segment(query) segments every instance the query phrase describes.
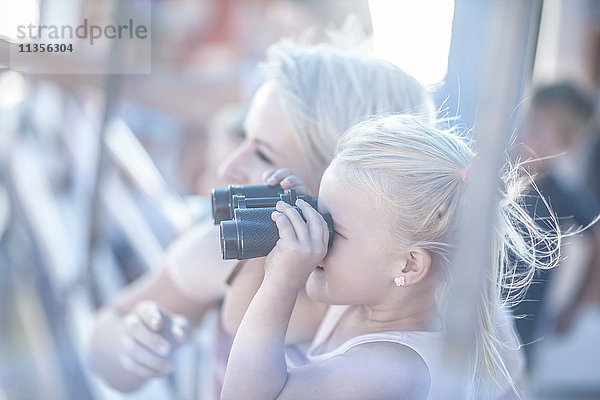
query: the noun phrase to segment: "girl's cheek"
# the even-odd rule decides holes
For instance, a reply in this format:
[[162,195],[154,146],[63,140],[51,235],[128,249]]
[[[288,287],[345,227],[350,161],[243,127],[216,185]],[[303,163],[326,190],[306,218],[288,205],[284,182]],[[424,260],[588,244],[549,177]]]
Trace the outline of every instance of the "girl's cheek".
[[340,253],[340,247],[342,247],[342,244],[338,242],[340,239],[334,238],[334,240],[331,246],[329,247],[325,257],[323,261],[326,265],[329,262],[335,262],[339,257],[338,255],[344,253]]

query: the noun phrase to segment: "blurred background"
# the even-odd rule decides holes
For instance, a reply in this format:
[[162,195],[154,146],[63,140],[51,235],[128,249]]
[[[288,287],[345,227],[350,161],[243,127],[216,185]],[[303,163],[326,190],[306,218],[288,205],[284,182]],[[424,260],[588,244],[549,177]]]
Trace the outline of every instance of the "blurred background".
[[[429,1],[359,0],[129,0],[2,0],[0,7],[0,399],[201,399],[208,383],[201,361],[211,356],[211,320],[179,354],[177,371],[165,378],[155,380],[135,393],[122,394],[107,387],[86,368],[83,350],[90,335],[95,311],[126,285],[157,265],[171,240],[192,225],[209,217],[209,189],[227,185],[217,177],[217,166],[244,138],[242,123],[248,103],[261,81],[258,65],[269,45],[282,38],[305,36],[308,29],[314,42],[326,40],[328,27],[359,26],[367,40],[364,45],[378,57],[392,61],[429,87],[442,113],[483,136],[495,113],[507,124],[489,129],[490,135],[500,129],[506,143],[524,158],[561,155],[530,167],[540,174],[540,191],[547,193],[564,226],[586,226],[598,212],[600,196],[600,131],[596,122],[597,100],[600,93],[600,1],[586,0]],[[536,276],[536,284],[515,314],[526,348],[532,391],[537,399],[600,399],[600,234],[593,228],[566,241],[561,266],[551,274]],[[84,18],[101,26],[138,13],[150,13],[151,57],[137,56],[118,41],[103,42],[87,54],[56,53],[49,57],[32,54],[28,64],[10,62],[19,42],[15,32],[16,19],[41,24],[79,24]],[[109,73],[125,61],[131,68],[128,74]],[[490,63],[490,54],[500,55],[502,63]]]

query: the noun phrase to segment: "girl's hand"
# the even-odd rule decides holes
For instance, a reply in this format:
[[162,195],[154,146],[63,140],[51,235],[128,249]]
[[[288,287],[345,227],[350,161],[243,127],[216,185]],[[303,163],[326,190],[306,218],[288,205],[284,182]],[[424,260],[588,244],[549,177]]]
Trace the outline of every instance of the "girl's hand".
[[175,350],[187,339],[190,330],[188,321],[183,317],[176,314],[170,315],[160,310],[156,303],[149,301],[143,301],[138,303],[132,312],[124,316],[124,329],[121,336],[119,361],[124,368],[137,375],[144,378],[163,376],[171,372],[173,368],[173,364],[170,358]]
[[311,193],[310,190],[307,188],[302,180],[296,176],[292,174],[291,170],[287,169],[280,169],[276,171],[272,169],[263,172],[263,180],[266,185],[272,186],[280,184],[286,192],[290,189],[295,189],[297,194],[309,195],[310,197]]
[[326,223],[321,215],[305,201],[298,199],[295,204],[301,211],[303,216],[293,207],[281,201],[277,203],[276,210],[271,215],[278,228],[280,238],[275,247],[269,254],[265,263],[265,277],[280,279],[282,283],[299,288],[304,285],[310,274],[324,258],[327,252],[329,231]]

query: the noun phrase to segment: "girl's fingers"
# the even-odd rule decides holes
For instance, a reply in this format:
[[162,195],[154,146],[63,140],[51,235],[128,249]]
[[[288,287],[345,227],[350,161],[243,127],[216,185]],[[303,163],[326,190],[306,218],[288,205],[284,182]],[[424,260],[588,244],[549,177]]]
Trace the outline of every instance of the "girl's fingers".
[[263,182],[265,182],[266,183],[271,176],[276,171],[273,169],[268,169],[263,173],[262,178]]
[[170,354],[171,346],[169,342],[159,334],[151,331],[140,319],[137,315],[132,313],[125,316],[124,321],[126,333],[136,341],[160,356],[166,357]]
[[149,369],[158,375],[164,375],[170,372],[173,367],[173,363],[167,359],[159,357],[131,338],[125,335],[122,340],[122,346],[126,353],[132,360]]
[[293,227],[291,223],[286,215],[278,211],[274,211],[271,215],[272,220],[276,223],[279,233],[280,239],[285,240],[289,240],[293,241],[297,240],[295,232]]
[[323,231],[322,233],[323,228],[321,223],[322,217],[312,206],[303,200],[299,199],[296,201],[296,205],[301,209],[303,215],[307,222],[309,235],[312,244],[322,245]]
[[290,222],[293,228],[297,238],[301,242],[308,243],[310,239],[308,228],[303,218],[295,208],[288,204],[282,201],[279,201],[276,206],[276,210],[286,215]]
[[279,184],[282,180],[288,176],[292,175],[292,174],[291,170],[286,168],[287,169],[281,169],[274,172],[266,181],[267,184],[272,186],[275,185]]
[[[327,224],[327,223],[323,217],[321,223],[323,228],[322,229],[322,233],[323,233],[322,237],[323,245],[326,247],[324,248],[328,248],[329,238],[330,233],[329,231],[329,227]],[[332,235],[334,234],[332,233],[331,233]]]

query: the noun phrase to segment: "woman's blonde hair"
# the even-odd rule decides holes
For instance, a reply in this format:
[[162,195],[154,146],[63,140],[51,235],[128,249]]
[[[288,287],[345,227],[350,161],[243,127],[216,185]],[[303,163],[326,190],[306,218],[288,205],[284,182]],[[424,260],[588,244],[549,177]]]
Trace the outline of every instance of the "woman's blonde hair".
[[[451,129],[438,129],[431,120],[407,115],[386,115],[358,124],[340,138],[332,165],[342,176],[369,189],[377,200],[374,207],[384,207],[386,219],[389,223],[399,247],[417,246],[429,251],[435,264],[441,269],[443,278],[436,297],[440,312],[444,315],[448,296],[448,282],[452,281],[453,244],[465,193],[465,169],[472,165],[475,155],[468,142]],[[521,201],[522,194],[530,181],[519,166],[507,163],[503,171],[499,202],[494,222],[495,233],[491,245],[493,258],[484,272],[485,284],[478,305],[478,332],[470,377],[471,397],[475,397],[480,388],[493,388],[495,379],[502,375],[518,394],[517,388],[498,351],[498,346],[503,346],[496,334],[497,313],[500,308],[514,305],[521,298],[530,282],[536,269],[553,267],[558,263],[561,234],[555,218],[551,223],[553,229],[546,231],[528,214]]]
[[310,166],[317,172],[323,172],[333,157],[338,137],[349,128],[365,118],[381,113],[395,112],[417,114],[431,118],[434,114],[433,102],[425,89],[413,78],[391,63],[338,48],[330,44],[322,44],[307,46],[284,40],[270,47],[267,53],[267,60],[263,67],[266,79],[276,83],[283,111],[294,129],[294,133]]

